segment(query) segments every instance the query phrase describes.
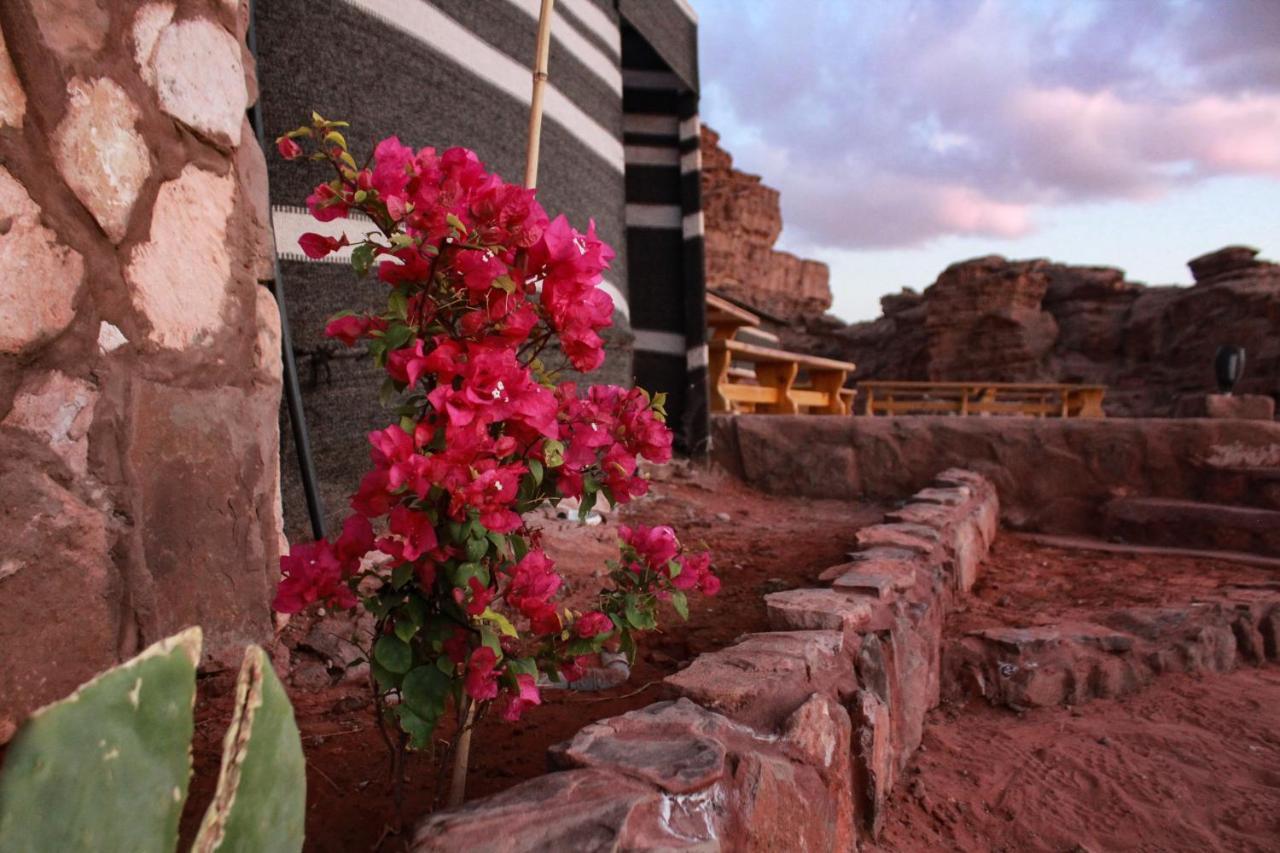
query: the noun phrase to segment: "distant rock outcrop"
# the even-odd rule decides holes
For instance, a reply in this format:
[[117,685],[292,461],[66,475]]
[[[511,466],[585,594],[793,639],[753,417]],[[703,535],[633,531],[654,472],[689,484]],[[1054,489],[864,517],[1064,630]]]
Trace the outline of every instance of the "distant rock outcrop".
[[702,198],[705,226],[705,244],[708,287],[788,322],[807,316],[819,316],[831,306],[832,298],[828,283],[829,274],[827,265],[773,249],[782,228],[778,191],[762,184],[761,177],[734,170],[730,154],[718,146],[719,135],[704,125],[701,138],[702,160]]
[[923,294],[908,290],[882,298],[883,316],[874,321],[846,326],[830,317],[812,317],[781,331],[784,345],[857,362],[857,378],[952,380],[1049,380],[1108,384],[1107,411],[1114,415],[1172,416],[1180,397],[1214,390],[1212,360],[1218,346],[1231,343],[1247,349],[1247,368],[1237,393],[1280,396],[1280,264],[1255,259],[1258,250],[1234,245],[1189,261],[1196,282],[1192,287],[1150,286],[1126,280],[1122,269],[1072,266],[1042,260],[1010,261],[994,255],[950,265]]

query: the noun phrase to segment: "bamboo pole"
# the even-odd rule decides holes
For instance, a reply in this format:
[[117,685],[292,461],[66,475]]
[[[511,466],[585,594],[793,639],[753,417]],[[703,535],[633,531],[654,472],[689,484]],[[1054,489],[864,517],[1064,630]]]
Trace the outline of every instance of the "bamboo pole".
[[548,78],[548,62],[550,46],[550,33],[554,0],[541,0],[541,6],[537,36],[529,125],[525,179],[525,188],[536,188],[539,159],[544,87]]
[[[531,189],[536,188],[540,146],[544,90],[548,75],[548,64],[550,45],[550,33],[554,0],[542,0],[537,33],[526,158],[525,187]],[[475,723],[476,703],[466,698],[459,713],[459,733],[455,749],[448,802],[450,809],[459,806],[464,802],[472,731]]]

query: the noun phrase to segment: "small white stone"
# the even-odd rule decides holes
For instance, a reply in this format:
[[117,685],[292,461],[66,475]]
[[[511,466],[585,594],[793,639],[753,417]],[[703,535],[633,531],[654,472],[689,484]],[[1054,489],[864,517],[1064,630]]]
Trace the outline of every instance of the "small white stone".
[[74,301],[82,285],[84,260],[78,253],[58,242],[56,234],[40,223],[40,210],[20,183],[4,168],[0,166],[0,316],[5,320],[0,325],[0,353],[18,353],[47,340],[64,330],[74,317]]
[[22,127],[25,113],[26,101],[25,94],[19,82],[2,34],[0,32],[0,126],[6,125],[18,128]]
[[100,325],[98,340],[99,351],[103,354],[110,354],[129,342],[124,335],[119,328],[110,323],[103,321]]
[[160,33],[172,20],[176,8],[170,3],[152,3],[144,6],[135,15],[132,31],[134,58],[144,80],[150,85],[155,86],[155,74],[151,62]]
[[231,263],[226,242],[226,224],[233,205],[235,181],[231,174],[221,177],[188,164],[178,179],[161,185],[153,211],[149,241],[134,248],[124,275],[131,286],[133,303],[152,325],[147,340],[165,349],[182,350],[203,342],[224,326],[223,312],[230,276]]
[[59,170],[69,186],[115,243],[124,237],[134,203],[151,170],[149,153],[145,141],[134,127],[140,112],[122,88],[109,78],[101,78],[88,82],[75,78],[68,85],[68,109],[55,134],[54,148]]
[[167,25],[158,37],[151,60],[153,83],[165,112],[198,132],[228,146],[235,144],[248,100],[240,45],[232,35],[213,22],[202,19],[190,19]]

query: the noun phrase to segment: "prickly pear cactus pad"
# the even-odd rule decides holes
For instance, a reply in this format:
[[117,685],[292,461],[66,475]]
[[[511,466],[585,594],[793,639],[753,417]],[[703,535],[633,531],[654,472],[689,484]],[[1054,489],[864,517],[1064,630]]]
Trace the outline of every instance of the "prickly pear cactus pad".
[[224,740],[222,763],[214,799],[204,817],[192,849],[197,853],[234,850],[238,853],[295,853],[301,849],[304,835],[305,803],[305,774],[302,747],[291,704],[264,651],[256,646],[249,646],[239,675],[234,716]]
[[200,628],[192,628],[153,645],[133,659],[92,679],[66,698],[35,711],[11,744],[0,780],[0,850],[10,853],[44,853],[48,851],[128,851],[132,853],[172,853],[176,845],[179,821],[188,788],[196,670],[203,642]]

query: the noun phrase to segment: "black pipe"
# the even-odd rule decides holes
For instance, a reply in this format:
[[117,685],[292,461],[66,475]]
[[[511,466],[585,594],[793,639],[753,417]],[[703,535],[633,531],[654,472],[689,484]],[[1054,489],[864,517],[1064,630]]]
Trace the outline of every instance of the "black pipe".
[[[322,501],[319,493],[294,353],[278,252],[272,252],[273,277],[269,287],[277,302],[280,318],[283,367],[284,391],[298,464],[313,535],[318,540],[326,537],[326,529]],[[250,121],[255,131],[258,143],[264,152],[269,151],[265,141],[261,104],[261,87],[259,87],[259,97],[250,110]],[[247,39],[248,48],[257,66],[255,20],[255,1],[250,0]]]

